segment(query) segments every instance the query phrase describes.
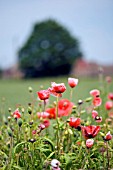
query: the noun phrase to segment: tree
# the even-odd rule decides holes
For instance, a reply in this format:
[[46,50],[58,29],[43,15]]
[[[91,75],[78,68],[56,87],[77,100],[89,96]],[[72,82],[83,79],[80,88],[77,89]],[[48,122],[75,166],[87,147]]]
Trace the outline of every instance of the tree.
[[81,57],[81,55],[79,55],[81,52],[79,47],[79,43],[77,39],[72,37],[68,30],[55,21],[53,20],[47,20],[42,22],[35,24],[32,32],[26,43],[24,45],[19,51],[19,65],[21,69],[25,74],[25,77],[35,77],[48,76],[63,75],[68,74],[74,61],[79,57]]

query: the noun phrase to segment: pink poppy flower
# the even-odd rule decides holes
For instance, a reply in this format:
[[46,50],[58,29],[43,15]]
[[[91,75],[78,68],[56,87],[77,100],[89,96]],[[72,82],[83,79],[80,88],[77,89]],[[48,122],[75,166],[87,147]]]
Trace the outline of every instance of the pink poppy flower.
[[93,100],[93,105],[96,107],[101,105],[102,103],[102,99],[99,97],[95,97]]
[[21,114],[17,108],[13,113],[13,117],[18,119],[19,118],[21,117]]
[[109,93],[108,95],[108,99],[113,100],[113,93]]
[[77,86],[78,82],[78,79],[72,78],[68,78],[68,83],[71,88],[75,88],[73,87]]
[[60,163],[57,159],[53,159],[51,162],[52,170],[60,170],[59,165],[60,167]]
[[88,149],[92,147],[94,143],[94,140],[92,139],[87,139],[86,141],[86,145]]
[[42,124],[46,126],[44,127],[47,128],[50,126],[50,121],[48,119],[44,119],[46,120],[43,120]]
[[112,135],[111,135],[110,131],[109,131],[104,138],[105,141],[108,141],[112,139]]
[[49,113],[47,112],[37,112],[38,119],[39,118],[44,118],[42,119],[49,118]]
[[100,126],[91,125],[89,126],[83,126],[82,129],[82,133],[83,135],[86,139],[93,138],[97,135],[100,130]]
[[96,89],[94,89],[90,91],[90,95],[94,97],[99,97],[100,95],[100,91]]
[[95,119],[96,122],[98,123],[102,122],[102,117],[96,116]]
[[111,101],[107,101],[105,104],[106,111],[107,110],[111,110],[113,106],[113,102]]
[[95,118],[98,114],[99,113],[95,110],[93,110],[92,113],[92,118],[94,118],[95,120]]
[[41,90],[38,92],[37,93],[40,100],[45,100],[49,98],[50,97],[50,93],[49,90]]

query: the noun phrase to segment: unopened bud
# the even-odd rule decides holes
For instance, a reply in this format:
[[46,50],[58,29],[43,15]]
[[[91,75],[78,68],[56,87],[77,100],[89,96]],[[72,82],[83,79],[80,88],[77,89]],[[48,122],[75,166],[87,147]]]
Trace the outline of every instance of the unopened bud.
[[9,136],[12,137],[13,135],[12,131],[9,127],[7,130]]
[[9,122],[11,120],[11,116],[8,116],[7,120],[8,119]]
[[11,108],[8,108],[9,114],[11,112]]
[[84,104],[83,103],[83,101],[82,100],[78,100],[78,105]]
[[21,127],[22,125],[22,119],[20,119],[22,118],[18,119],[18,126]]
[[32,113],[32,109],[29,105],[28,109],[28,113],[31,114]]
[[32,87],[29,87],[28,89],[31,94],[33,90]]
[[74,104],[73,109],[76,109],[78,107],[75,105]]
[[89,97],[85,99],[85,102],[90,102],[92,99],[92,97]]

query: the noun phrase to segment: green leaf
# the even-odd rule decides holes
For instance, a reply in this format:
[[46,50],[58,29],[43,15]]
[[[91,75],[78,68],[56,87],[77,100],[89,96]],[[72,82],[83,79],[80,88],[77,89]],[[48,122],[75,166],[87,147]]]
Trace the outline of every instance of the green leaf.
[[14,151],[14,155],[16,152],[17,148],[26,143],[27,142],[20,142],[22,143],[19,143],[15,146]]

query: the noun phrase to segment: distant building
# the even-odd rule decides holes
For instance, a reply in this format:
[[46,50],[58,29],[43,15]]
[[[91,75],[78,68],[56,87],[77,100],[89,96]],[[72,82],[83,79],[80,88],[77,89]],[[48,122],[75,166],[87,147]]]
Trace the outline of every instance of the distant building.
[[78,59],[73,66],[71,73],[73,75],[81,76],[86,77],[97,77],[100,72],[104,74],[106,76],[111,75],[109,76],[113,76],[113,65],[106,66],[104,65],[99,65],[96,63],[92,62],[88,62],[83,59]]
[[2,74],[2,78],[7,78],[5,79],[10,78],[17,78],[18,79],[23,77],[24,75],[23,74],[19,69],[18,64],[15,64],[15,65],[8,69],[4,70]]

